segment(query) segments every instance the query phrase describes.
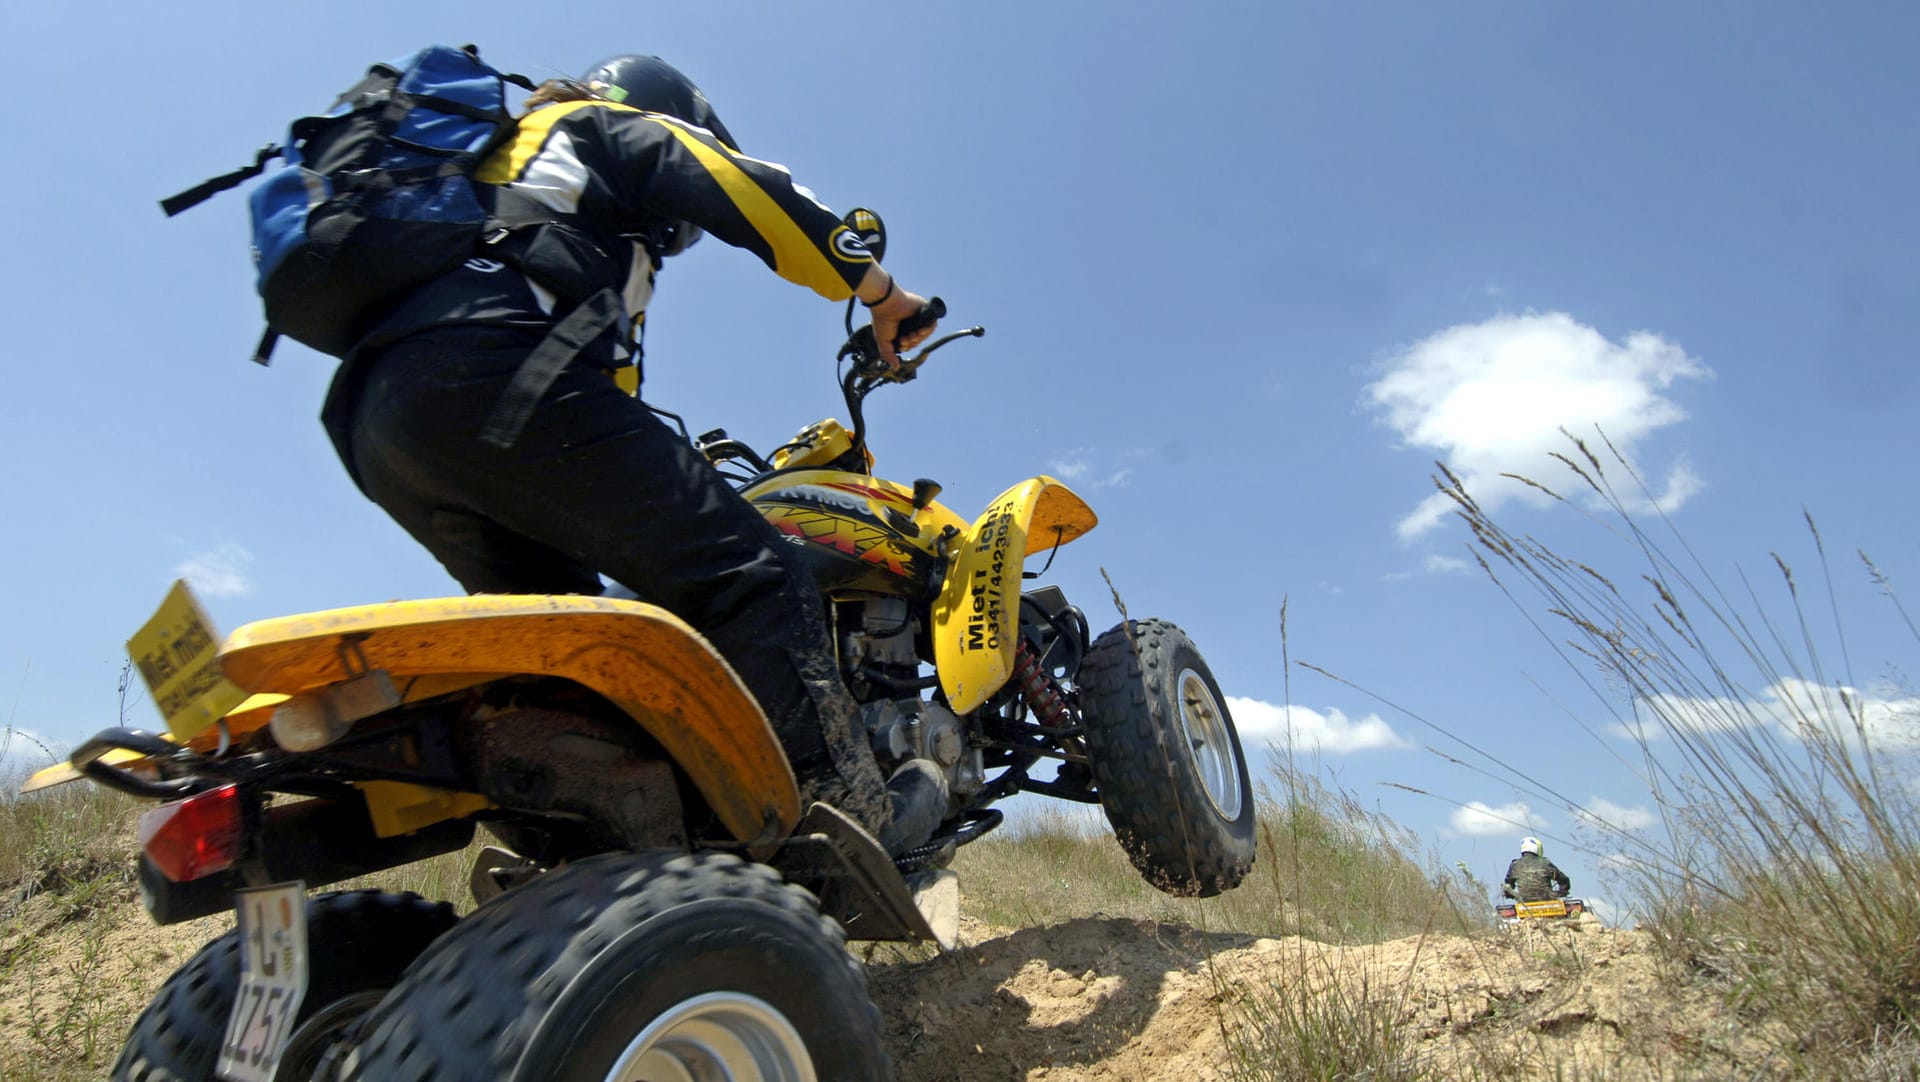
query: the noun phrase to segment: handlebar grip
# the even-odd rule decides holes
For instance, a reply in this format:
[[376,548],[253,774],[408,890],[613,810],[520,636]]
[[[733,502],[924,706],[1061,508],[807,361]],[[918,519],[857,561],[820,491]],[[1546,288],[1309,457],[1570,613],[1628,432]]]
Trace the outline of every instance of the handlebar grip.
[[900,322],[894,343],[897,351],[899,339],[933,325],[946,316],[947,310],[943,300],[936,296],[927,301],[918,312]]
[[[869,379],[890,378],[891,370],[881,361],[875,333],[871,323],[857,328],[837,353],[841,359],[851,358],[859,375]],[[947,310],[943,300],[937,296],[922,304],[921,310],[900,323],[895,340],[896,353],[900,338],[930,326],[946,316]]]

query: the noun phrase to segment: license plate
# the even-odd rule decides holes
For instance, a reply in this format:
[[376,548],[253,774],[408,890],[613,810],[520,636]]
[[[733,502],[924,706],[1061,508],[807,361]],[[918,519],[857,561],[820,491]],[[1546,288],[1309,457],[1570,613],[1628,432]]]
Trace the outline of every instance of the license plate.
[[295,882],[239,891],[236,896],[241,952],[240,986],[222,1043],[216,1073],[231,1082],[270,1082],[289,1038],[306,990],[309,968],[304,883]]

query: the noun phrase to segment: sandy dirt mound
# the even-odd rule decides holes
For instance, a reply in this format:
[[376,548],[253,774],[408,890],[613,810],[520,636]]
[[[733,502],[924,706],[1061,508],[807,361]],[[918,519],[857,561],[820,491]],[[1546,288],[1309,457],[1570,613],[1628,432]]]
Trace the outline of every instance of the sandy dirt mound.
[[1638,933],[1566,928],[1483,938],[1421,937],[1362,947],[1340,947],[1298,939],[1259,939],[1128,920],[1085,919],[1054,926],[1013,931],[967,925],[960,950],[929,960],[872,965],[870,973],[902,1079],[924,1082],[991,1080],[1202,1080],[1230,1078],[1235,1058],[1260,1050],[1247,1025],[1285,997],[1321,996],[1320,1002],[1371,1005],[1398,1026],[1412,1055],[1443,1075],[1549,1078],[1572,1068],[1610,1068],[1609,1077],[1662,1075],[1684,1064],[1750,1062],[1759,1049],[1706,997],[1679,998],[1657,972],[1647,937]]
[[87,1076],[72,1073],[78,1065],[93,1064],[102,1078],[124,1040],[126,1029],[166,977],[186,962],[204,943],[232,928],[233,916],[224,914],[164,928],[153,926],[130,887],[79,907],[70,898],[42,895],[18,903],[0,930],[0,1079]]
[[[1296,938],[1264,939],[1126,919],[1091,918],[1017,931],[964,922],[961,946],[942,956],[880,947],[869,962],[870,981],[903,1082],[1178,1080],[1192,1082],[1232,1077],[1232,1064],[1250,1050],[1249,1009],[1284,1002],[1368,1004],[1391,1017],[1415,1055],[1443,1076],[1552,1078],[1556,1069],[1607,1067],[1607,1077],[1665,1076],[1681,1065],[1753,1063],[1756,1046],[1712,1000],[1680,997],[1660,978],[1644,934],[1598,930],[1463,938],[1427,937],[1361,947],[1339,947]],[[0,1079],[94,1077],[111,1063],[130,1021],[165,977],[232,922],[224,915],[165,929],[153,927],[130,896],[82,913],[53,898],[36,898],[15,909],[0,947]]]

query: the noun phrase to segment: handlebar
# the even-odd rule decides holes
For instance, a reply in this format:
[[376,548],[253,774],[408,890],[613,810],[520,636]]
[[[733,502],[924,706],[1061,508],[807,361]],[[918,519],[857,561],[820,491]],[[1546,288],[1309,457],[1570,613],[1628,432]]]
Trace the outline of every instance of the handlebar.
[[[909,382],[934,351],[958,339],[985,335],[984,327],[977,325],[941,336],[925,345],[916,355],[900,358],[897,367],[889,367],[881,357],[871,323],[852,331],[837,353],[837,360],[853,362],[840,383],[852,425],[852,452],[856,459],[864,456],[866,423],[862,406],[865,397],[884,382]],[[717,464],[731,460],[743,461],[762,473],[771,472],[775,467],[742,442],[729,437],[724,430],[716,429],[690,441],[711,462]],[[943,299],[934,296],[915,314],[900,322],[899,335],[904,337],[930,326],[948,314]],[[735,475],[726,474],[732,480],[746,480]],[[850,322],[853,305],[848,304]],[[687,432],[683,422],[680,431]]]
[[[931,353],[950,342],[963,337],[981,337],[986,331],[979,325],[935,339],[912,358],[901,357],[897,367],[889,367],[880,356],[871,323],[853,332],[837,354],[838,359],[853,361],[854,374],[864,387],[881,381],[896,382],[909,382]],[[929,300],[918,313],[901,322],[897,341],[936,323],[948,313],[942,298],[934,297]]]
[[[872,325],[868,324],[853,332],[837,354],[838,359],[852,359],[856,371],[864,377],[872,379],[884,378],[891,369],[882,360]],[[946,306],[941,298],[933,297],[919,311],[901,322],[894,344],[897,352],[899,339],[908,336],[935,323],[946,315]]]

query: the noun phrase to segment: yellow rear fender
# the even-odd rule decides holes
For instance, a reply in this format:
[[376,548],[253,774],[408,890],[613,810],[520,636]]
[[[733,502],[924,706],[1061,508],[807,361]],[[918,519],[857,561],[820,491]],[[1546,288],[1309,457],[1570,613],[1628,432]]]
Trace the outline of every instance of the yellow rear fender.
[[1077,494],[1054,478],[1040,475],[1009,488],[955,541],[950,567],[932,611],[935,664],[951,709],[963,714],[981,705],[1005,683],[1013,668],[1024,557],[1076,539],[1097,525],[1097,516]]
[[[727,829],[741,842],[775,842],[792,832],[801,811],[791,766],[761,709],[725,661],[695,630],[665,610],[646,603],[584,596],[482,595],[345,608],[251,623],[229,635],[219,657],[226,678],[248,693],[290,696],[327,687],[365,670],[384,670],[409,699],[425,684],[440,693],[488,678],[519,674],[564,677],[593,689],[633,718],[675,759]],[[255,709],[248,722],[256,727],[267,712]]]

